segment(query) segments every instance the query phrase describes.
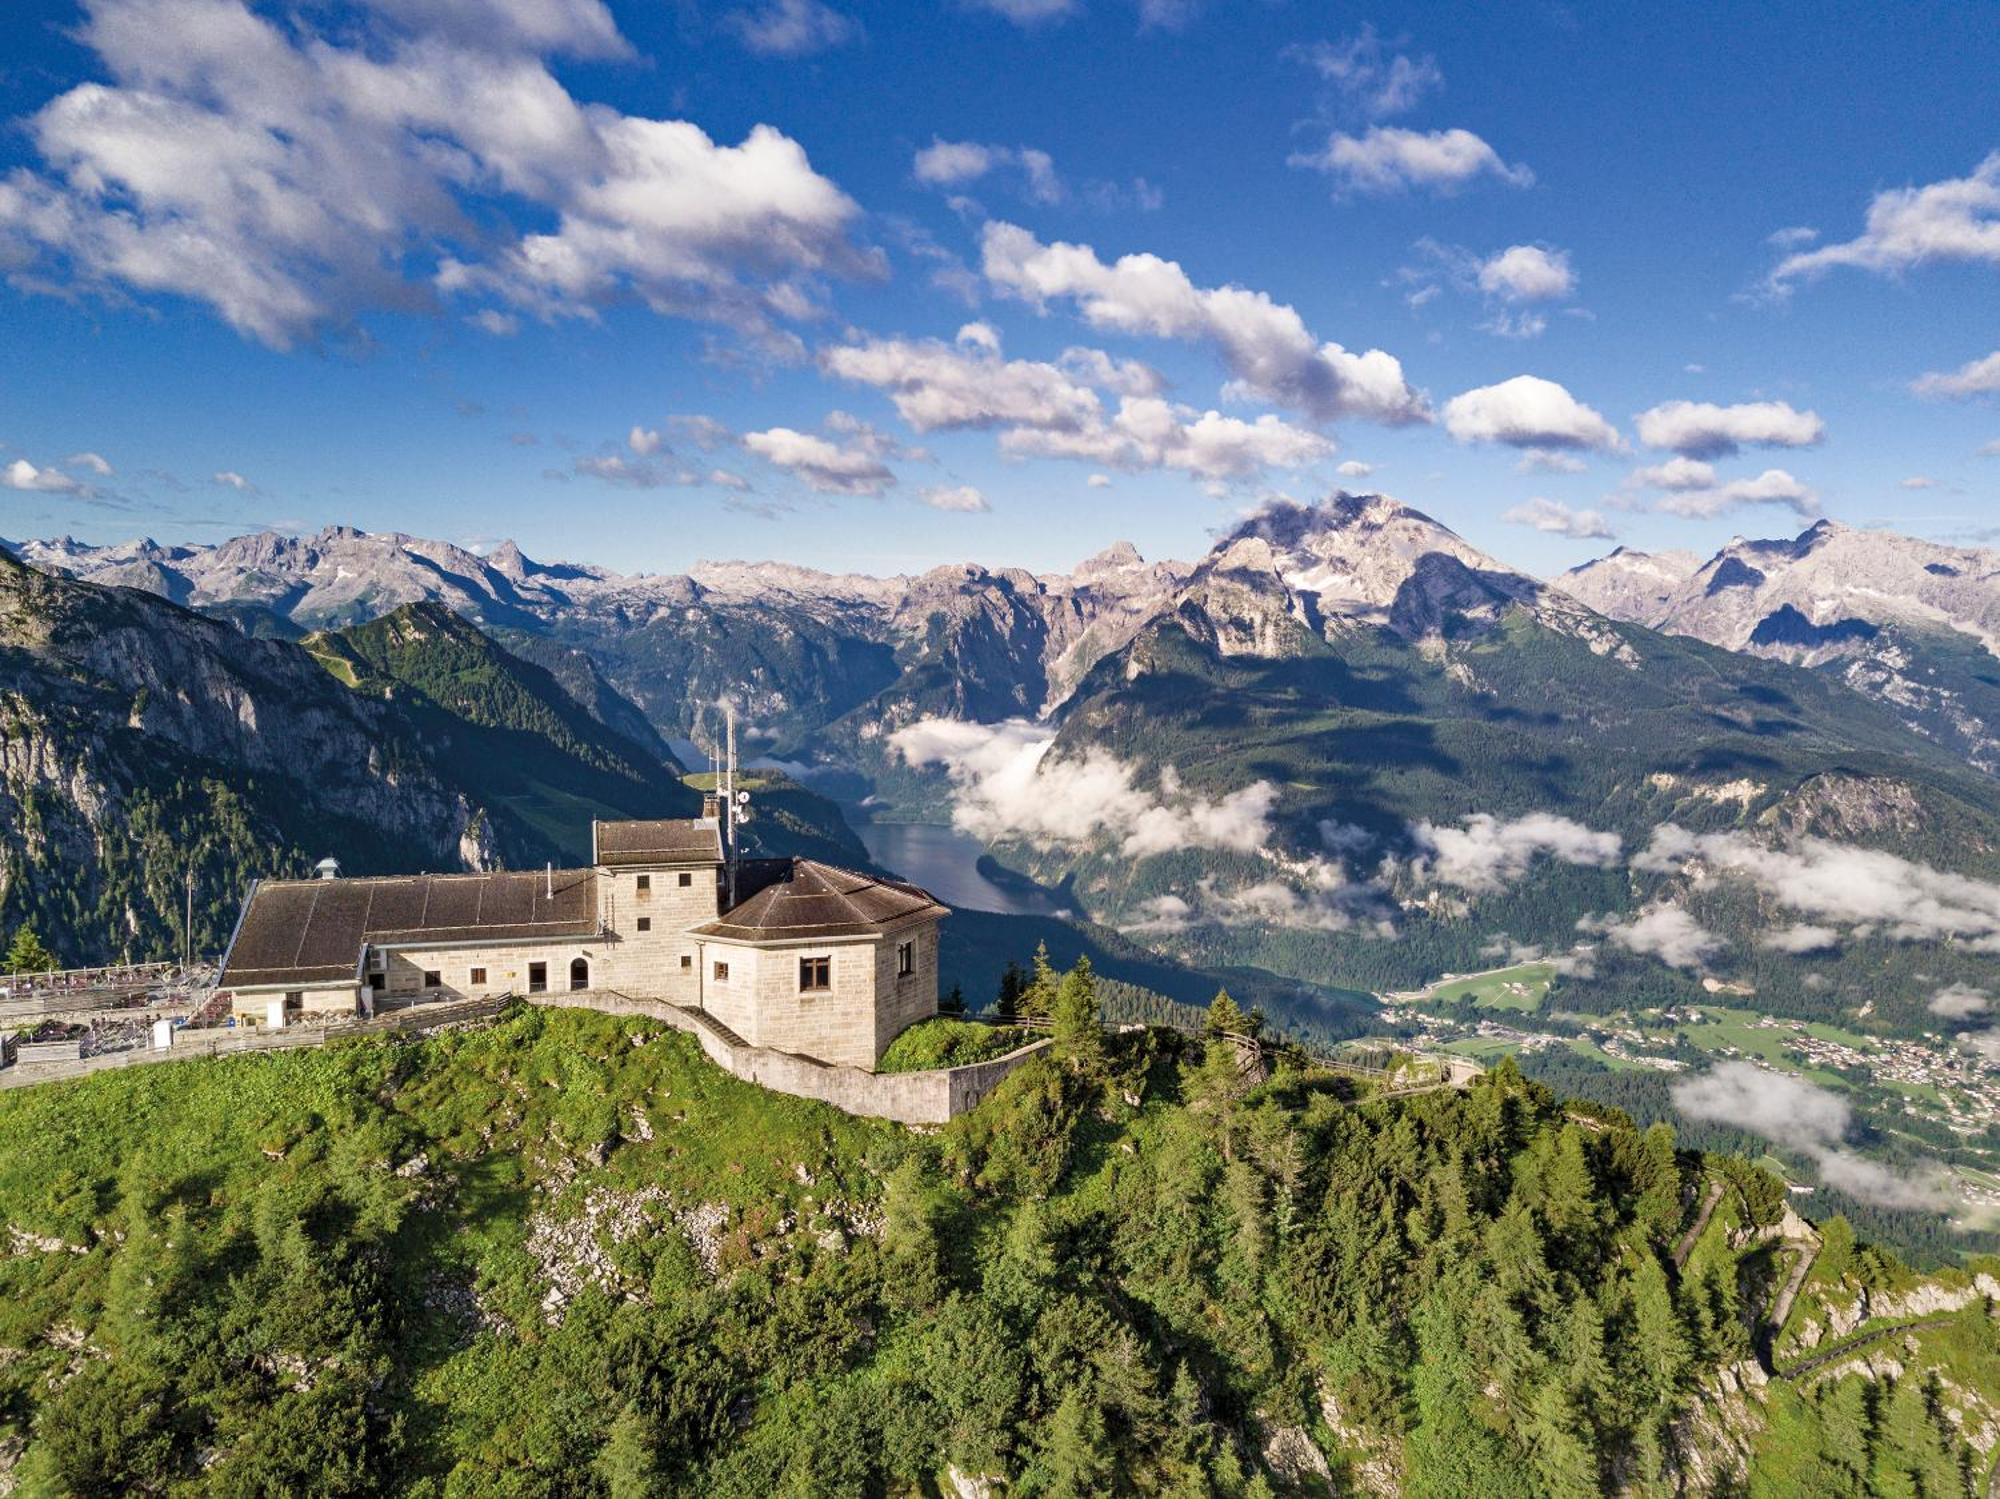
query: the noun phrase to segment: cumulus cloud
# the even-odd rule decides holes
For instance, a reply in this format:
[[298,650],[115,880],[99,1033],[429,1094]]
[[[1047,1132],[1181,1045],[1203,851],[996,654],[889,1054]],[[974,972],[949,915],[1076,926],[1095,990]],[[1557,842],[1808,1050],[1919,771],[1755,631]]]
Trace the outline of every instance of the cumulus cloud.
[[1672,903],[1657,903],[1628,918],[1585,918],[1578,928],[1602,934],[1615,945],[1637,955],[1654,957],[1669,966],[1697,971],[1706,967],[1709,961],[1725,949],[1726,942],[1702,926],[1684,909]]
[[[641,490],[694,487],[703,483],[703,476],[678,464],[643,456],[630,458],[614,453],[580,456],[573,460],[571,472],[577,476],[596,479],[617,487]],[[556,470],[551,477],[562,477],[561,470]]]
[[1089,325],[1109,331],[1207,343],[1217,351],[1240,389],[1320,421],[1357,416],[1394,425],[1428,420],[1428,403],[1406,381],[1398,359],[1379,349],[1355,355],[1337,343],[1316,341],[1297,311],[1263,293],[1236,286],[1198,288],[1178,263],[1149,254],[1131,254],[1106,265],[1088,245],[1040,242],[1031,231],[998,221],[984,227],[981,266],[990,285],[1041,308],[1052,301],[1072,302]]
[[953,824],[986,841],[1020,840],[1047,847],[1080,845],[1100,834],[1116,838],[1125,857],[1137,858],[1195,847],[1254,855],[1269,842],[1277,787],[1260,780],[1214,801],[1186,792],[1170,766],[1162,770],[1154,789],[1137,786],[1135,767],[1096,747],[1075,759],[1049,760],[1055,730],[1020,719],[992,725],[930,718],[906,726],[890,736],[891,748],[910,765],[942,767],[954,786]]
[[1631,486],[1671,491],[1710,490],[1716,486],[1716,471],[1711,464],[1695,459],[1677,456],[1661,464],[1639,468],[1630,475],[1628,482]]
[[64,462],[71,467],[86,469],[101,478],[113,476],[113,466],[101,455],[93,451],[83,451],[69,456]]
[[1066,192],[1049,153],[1033,148],[946,141],[935,136],[931,145],[916,152],[912,170],[918,182],[931,186],[962,187],[1004,167],[1020,171],[1027,193],[1036,202],[1047,204],[1060,202]]
[[1080,9],[1079,0],[965,0],[970,7],[995,14],[1025,28],[1063,19]]
[[1792,1074],[1779,1072],[1745,1061],[1723,1061],[1702,1074],[1675,1083],[1670,1092],[1676,1106],[1686,1117],[1742,1128],[1813,1159],[1824,1182],[1857,1198],[1888,1207],[1937,1208],[1945,1201],[1942,1173],[1930,1168],[1913,1175],[1901,1174],[1842,1145],[1852,1121],[1852,1108],[1840,1094]]
[[656,430],[647,429],[635,424],[629,432],[627,442],[633,452],[642,456],[657,453],[662,448],[663,440],[660,433]]
[[1841,943],[1841,934],[1833,928],[1803,923],[1766,932],[1759,939],[1759,946],[1769,950],[1795,955],[1806,955],[1837,950]]
[[[997,334],[984,323],[962,328],[954,346],[935,340],[876,339],[827,349],[820,358],[824,369],[837,377],[886,391],[902,418],[917,430],[998,429],[1001,450],[1013,457],[1056,457],[1128,469],[1167,468],[1214,480],[1242,478],[1263,468],[1299,468],[1331,455],[1334,445],[1321,435],[1268,414],[1249,420],[1174,404],[1155,394],[1164,383],[1156,371],[1136,361],[1114,359],[1098,350],[1069,349],[1057,363],[1003,358]],[[1115,412],[1108,410],[1099,388],[1120,396]]]
[[1688,458],[1711,459],[1733,455],[1745,446],[1797,448],[1816,445],[1824,439],[1824,424],[1814,411],[1799,412],[1783,401],[1748,403],[1726,406],[1677,400],[1663,403],[1637,415],[1635,423],[1639,440],[1648,447],[1674,451]]
[[1503,522],[1530,527],[1542,532],[1578,539],[1615,539],[1615,533],[1599,511],[1592,509],[1574,509],[1565,503],[1541,497],[1534,497],[1502,513]]
[[1366,478],[1375,470],[1373,465],[1363,461],[1350,459],[1344,461],[1337,466],[1336,471],[1342,478]]
[[1754,478],[1742,478],[1706,488],[1678,490],[1658,502],[1656,508],[1667,513],[1691,519],[1713,519],[1747,507],[1759,505],[1781,505],[1803,518],[1817,517],[1821,508],[1816,493],[1784,469],[1768,469]]
[[223,470],[213,474],[211,480],[216,485],[242,491],[248,491],[254,488],[253,484],[242,474],[232,470]]
[[1088,487],[1095,489],[1102,489],[1112,487],[1113,481],[1108,475],[1101,473],[1090,474],[1086,482]]
[[1556,300],[1568,297],[1575,289],[1576,279],[1566,252],[1533,245],[1514,245],[1493,255],[1480,265],[1476,279],[1481,290],[1508,301],[1525,302]]
[[723,26],[735,34],[750,52],[764,57],[796,58],[826,51],[855,39],[861,29],[852,18],[817,0],[771,0],[760,7],[729,12],[723,19]]
[[1334,112],[1343,117],[1375,121],[1411,110],[1427,94],[1443,85],[1443,75],[1433,58],[1388,51],[1374,27],[1365,23],[1355,35],[1334,42],[1323,41],[1291,47],[1286,54],[1309,65],[1330,88]]
[[1944,871],[1885,852],[1809,837],[1794,847],[1773,847],[1736,832],[1696,834],[1673,823],[1655,829],[1648,847],[1632,860],[1635,870],[1735,878],[1749,882],[1782,908],[1823,924],[1836,925],[1856,937],[1875,937],[1904,942],[1958,942],[1977,952],[2000,952],[2000,885]]
[[741,440],[747,450],[820,493],[879,496],[897,483],[896,476],[883,460],[896,452],[893,445],[865,425],[849,422],[835,423],[830,418],[829,425],[847,429],[841,442],[781,426],[744,434]]
[[970,485],[932,486],[920,490],[919,497],[923,504],[938,510],[963,513],[980,513],[990,511],[990,505],[980,490]]
[[1912,383],[1912,391],[1921,396],[1935,398],[1965,398],[1977,395],[2000,393],[2000,350],[1981,358],[1973,360],[1951,373],[1934,372],[1925,374]]
[[1539,857],[1589,867],[1607,867],[1618,862],[1623,846],[1617,834],[1596,832],[1571,819],[1547,813],[1531,814],[1505,821],[1485,813],[1473,815],[1463,827],[1442,826],[1425,821],[1413,825],[1412,836],[1420,851],[1412,870],[1419,879],[1434,879],[1476,893],[1493,893],[1518,882]]
[[577,101],[549,70],[544,54],[615,55],[626,50],[603,5],[587,0],[540,6],[509,0],[400,0],[318,34],[305,11],[276,24],[240,0],[96,0],[79,34],[107,79],[66,90],[24,123],[41,165],[0,179],[0,255],[23,284],[69,292],[181,295],[207,305],[241,334],[282,349],[376,308],[425,309],[443,296],[470,299],[503,328],[518,314],[588,316],[604,298],[629,294],[664,312],[713,320],[769,337],[795,277],[878,274],[882,261],[849,237],[860,210],[779,130],[757,125],[738,146],[719,144],[689,122],[644,118]]
[[1780,261],[1769,277],[1768,288],[1781,296],[1798,281],[1813,279],[1832,269],[1845,266],[1890,276],[1936,262],[1968,262],[2000,265],[2000,150],[1982,160],[1969,176],[1877,193],[1867,211],[1863,232],[1852,240],[1794,252]]
[[1539,450],[1618,450],[1622,445],[1617,431],[1595,410],[1579,401],[1559,383],[1523,374],[1494,385],[1469,390],[1447,402],[1443,415],[1446,430],[1455,440],[1468,443],[1488,442]]
[[1993,998],[1989,991],[1960,984],[1955,984],[1939,989],[1925,1005],[1929,1013],[1948,1020],[1964,1020],[1989,1012]]
[[21,491],[76,494],[83,491],[84,485],[73,477],[52,467],[40,467],[25,459],[15,459],[0,469],[0,484],[7,488]]
[[1390,126],[1372,126],[1359,136],[1336,131],[1320,150],[1292,154],[1287,163],[1319,171],[1333,178],[1340,192],[1385,194],[1421,188],[1448,194],[1485,175],[1516,187],[1529,187],[1536,179],[1526,165],[1507,163],[1481,136],[1462,128],[1422,131]]

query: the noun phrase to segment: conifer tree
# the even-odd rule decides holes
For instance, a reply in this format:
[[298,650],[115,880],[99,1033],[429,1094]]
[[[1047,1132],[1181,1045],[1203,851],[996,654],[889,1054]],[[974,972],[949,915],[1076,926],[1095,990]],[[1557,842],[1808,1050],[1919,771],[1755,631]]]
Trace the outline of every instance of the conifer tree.
[[1073,1058],[1082,1069],[1090,1071],[1102,1063],[1104,1053],[1103,1037],[1093,971],[1087,956],[1080,956],[1075,965],[1062,979],[1055,994],[1051,1016],[1058,1046]]
[[32,927],[24,924],[17,928],[4,960],[0,962],[0,969],[10,973],[32,973],[54,971],[59,967],[59,961],[54,953],[46,947]]
[[1038,943],[1034,956],[1030,980],[1020,993],[1017,1003],[1017,1011],[1021,1017],[1029,1019],[1050,1019],[1053,1014],[1059,983],[1059,979],[1050,961],[1045,940]]

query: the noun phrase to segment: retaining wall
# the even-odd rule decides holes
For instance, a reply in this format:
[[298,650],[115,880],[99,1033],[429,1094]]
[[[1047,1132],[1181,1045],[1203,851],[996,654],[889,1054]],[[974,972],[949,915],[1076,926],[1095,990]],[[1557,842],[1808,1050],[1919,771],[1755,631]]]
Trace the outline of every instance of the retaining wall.
[[646,1016],[693,1035],[711,1061],[732,1075],[775,1091],[825,1102],[852,1114],[914,1125],[941,1124],[972,1109],[1021,1063],[1053,1044],[1045,1037],[994,1060],[955,1068],[903,1073],[879,1073],[749,1044],[704,1013],[668,1004],[599,991],[527,997],[529,1002],[545,1008],[589,1008],[607,1013]]

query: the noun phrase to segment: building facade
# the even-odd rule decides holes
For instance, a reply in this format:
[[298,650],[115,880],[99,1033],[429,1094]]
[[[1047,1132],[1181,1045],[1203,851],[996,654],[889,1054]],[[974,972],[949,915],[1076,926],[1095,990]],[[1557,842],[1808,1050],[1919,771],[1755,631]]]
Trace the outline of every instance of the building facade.
[[431,1000],[598,990],[705,1011],[749,1044],[871,1070],[902,1028],[937,1012],[939,924],[948,911],[921,888],[804,859],[730,861],[725,855],[719,822],[712,818],[594,823],[591,868],[259,882],[252,888],[224,959],[219,985],[230,992],[238,1022],[252,1025],[355,1014]]

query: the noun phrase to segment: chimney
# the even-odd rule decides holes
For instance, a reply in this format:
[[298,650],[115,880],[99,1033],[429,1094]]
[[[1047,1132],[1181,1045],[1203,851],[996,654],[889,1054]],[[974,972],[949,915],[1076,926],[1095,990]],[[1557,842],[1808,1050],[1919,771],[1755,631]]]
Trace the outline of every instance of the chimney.
[[720,818],[720,795],[714,791],[708,791],[703,796],[701,817],[712,820]]
[[332,880],[339,877],[340,866],[336,858],[330,856],[324,858],[315,865],[315,873],[318,878],[324,880]]

